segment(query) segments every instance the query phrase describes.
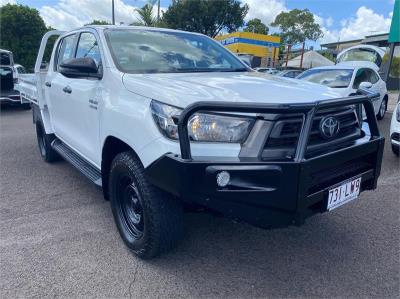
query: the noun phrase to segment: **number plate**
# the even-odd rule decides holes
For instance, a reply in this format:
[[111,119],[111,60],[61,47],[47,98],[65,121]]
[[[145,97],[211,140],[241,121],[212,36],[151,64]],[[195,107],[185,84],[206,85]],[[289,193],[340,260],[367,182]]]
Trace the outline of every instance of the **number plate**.
[[348,202],[357,198],[360,192],[361,184],[361,177],[343,183],[334,188],[330,189],[328,198],[327,209],[329,211],[334,209]]

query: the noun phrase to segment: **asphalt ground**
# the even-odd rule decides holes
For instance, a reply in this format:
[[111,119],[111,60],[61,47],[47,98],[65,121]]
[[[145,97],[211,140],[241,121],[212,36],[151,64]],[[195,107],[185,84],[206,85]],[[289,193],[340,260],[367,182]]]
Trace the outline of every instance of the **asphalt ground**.
[[[362,193],[359,199],[330,212],[310,218],[304,226],[273,230],[262,230],[249,225],[202,213],[188,213],[185,218],[186,236],[179,247],[155,260],[145,262],[137,259],[127,250],[119,236],[113,221],[109,203],[103,200],[101,192],[68,163],[60,162],[51,165],[43,162],[39,155],[30,111],[9,108],[1,111],[0,122],[0,298],[33,297],[93,297],[116,298],[128,297],[141,298],[149,297],[170,298],[253,298],[257,297],[288,298],[324,297],[329,298],[395,298],[400,296],[399,221],[400,210],[399,197],[400,170],[399,161],[392,153],[388,142],[386,142],[382,172],[377,191]],[[387,138],[391,112],[378,124]]]

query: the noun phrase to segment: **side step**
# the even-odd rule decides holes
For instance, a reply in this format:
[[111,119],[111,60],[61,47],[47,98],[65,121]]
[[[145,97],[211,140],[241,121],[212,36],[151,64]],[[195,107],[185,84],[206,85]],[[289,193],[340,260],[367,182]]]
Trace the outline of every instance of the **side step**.
[[69,162],[75,167],[84,175],[95,184],[100,187],[102,186],[102,182],[101,173],[98,169],[88,162],[73,150],[67,145],[60,140],[56,138],[51,144],[54,150],[62,156],[65,160]]

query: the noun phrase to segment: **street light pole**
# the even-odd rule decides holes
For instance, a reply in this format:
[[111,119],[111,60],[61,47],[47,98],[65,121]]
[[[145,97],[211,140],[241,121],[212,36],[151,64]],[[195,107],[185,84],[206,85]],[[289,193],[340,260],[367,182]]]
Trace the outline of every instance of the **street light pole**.
[[115,25],[115,15],[114,4],[114,0],[112,0],[112,25]]
[[303,61],[304,53],[305,45],[305,41],[303,41],[301,53],[300,68],[301,70],[303,67]]

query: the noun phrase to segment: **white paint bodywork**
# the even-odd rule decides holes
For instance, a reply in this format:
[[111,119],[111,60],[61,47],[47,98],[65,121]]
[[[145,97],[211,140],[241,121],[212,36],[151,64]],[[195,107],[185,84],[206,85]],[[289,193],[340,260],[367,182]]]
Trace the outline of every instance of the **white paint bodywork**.
[[[113,136],[128,144],[138,155],[145,167],[163,155],[170,152],[180,154],[179,143],[165,138],[156,126],[151,115],[150,104],[152,99],[182,108],[197,101],[273,103],[307,103],[340,97],[337,92],[320,85],[253,72],[223,73],[214,72],[206,73],[151,74],[128,74],[120,72],[115,66],[104,36],[105,26],[88,26],[77,30],[62,34],[61,38],[67,35],[87,31],[94,34],[100,47],[104,74],[102,79],[75,79],[67,78],[54,70],[54,49],[48,69],[45,73],[40,70],[43,50],[50,32],[43,39],[35,69],[36,77],[35,85],[23,80],[20,89],[31,97],[31,102],[37,102],[45,119],[46,132],[54,134],[100,170],[102,149],[107,137]],[[192,156],[214,156],[237,157],[240,150],[240,144],[206,143],[192,143]],[[62,93],[62,88],[68,85],[72,88],[72,94]],[[129,26],[125,29],[159,30],[167,29],[153,29]],[[97,110],[90,107],[89,100],[97,102]],[[45,88],[45,82],[51,82],[51,88]],[[125,28],[118,25],[119,29]]]
[[[399,133],[400,135],[400,122],[396,120],[398,119],[396,117],[397,109],[399,109],[400,103],[400,102],[398,102],[393,112],[391,120],[390,129],[390,136],[394,133]],[[391,143],[400,146],[400,142],[396,141],[391,139]]]

